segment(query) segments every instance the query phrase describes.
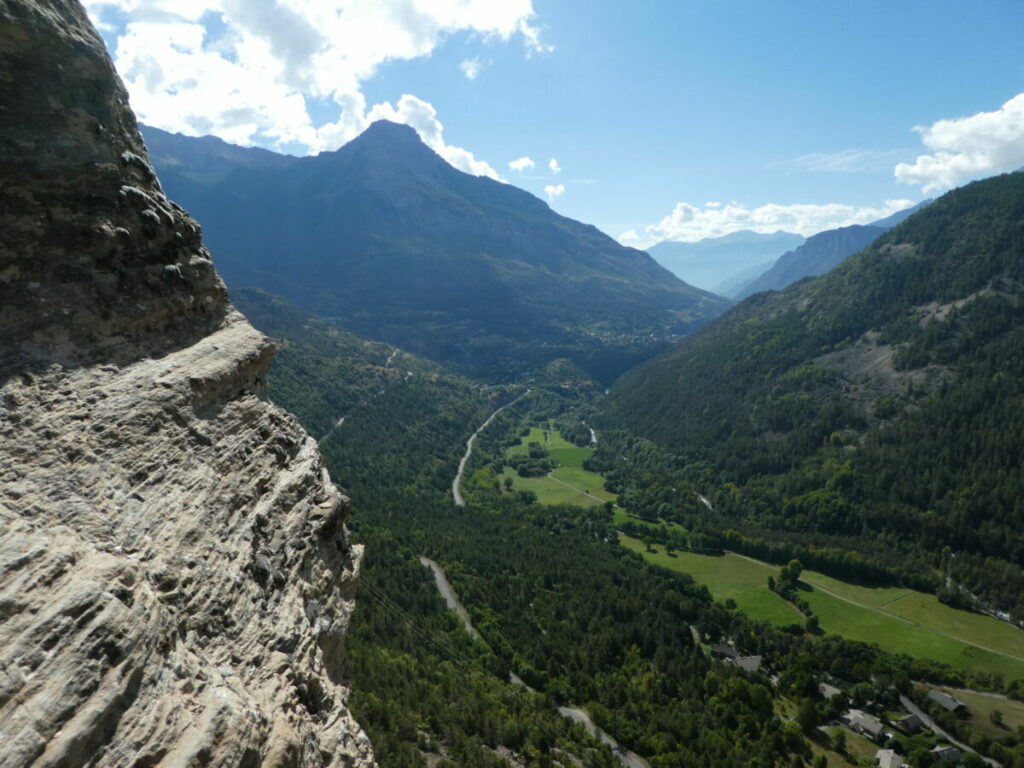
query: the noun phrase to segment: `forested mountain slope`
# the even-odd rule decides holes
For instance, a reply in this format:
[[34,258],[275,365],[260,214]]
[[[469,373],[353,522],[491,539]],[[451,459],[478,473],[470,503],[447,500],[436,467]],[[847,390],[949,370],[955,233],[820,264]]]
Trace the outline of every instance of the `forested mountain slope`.
[[380,121],[340,150],[313,157],[270,162],[266,156],[200,139],[175,138],[147,128],[154,159],[167,188],[200,219],[230,289],[254,286],[282,295],[311,313],[336,320],[342,327],[499,381],[566,356],[605,382],[723,311],[729,302],[683,283],[641,251],[624,247],[594,228],[558,215],[545,202],[514,186],[459,172],[426,146],[411,127]]
[[[1020,461],[1024,437],[1024,174],[1014,173],[975,183],[947,194],[820,279],[800,283],[780,293],[759,294],[661,356],[626,374],[612,390],[605,419],[667,446],[700,471],[704,483],[734,489],[722,514],[744,524],[791,533],[857,537],[875,544],[862,552],[869,559],[881,551],[911,553],[988,599],[1023,616],[1021,566],[1024,562],[1024,462]],[[948,546],[956,558],[941,555]]]
[[448,488],[466,437],[499,404],[512,398],[499,389],[488,389],[449,372],[437,364],[381,342],[367,340],[314,317],[281,298],[256,289],[234,290],[232,299],[252,323],[275,340],[278,350],[267,380],[272,400],[291,409],[317,439],[335,479],[357,503],[387,504],[427,478],[441,488]]

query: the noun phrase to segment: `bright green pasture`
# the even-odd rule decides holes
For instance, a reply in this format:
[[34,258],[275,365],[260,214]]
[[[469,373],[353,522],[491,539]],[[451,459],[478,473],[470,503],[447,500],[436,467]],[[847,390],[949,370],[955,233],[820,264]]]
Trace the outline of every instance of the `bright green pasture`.
[[805,619],[796,608],[776,594],[767,589],[767,576],[775,573],[777,569],[729,554],[713,557],[678,551],[669,556],[661,545],[655,545],[655,553],[647,552],[644,544],[639,540],[620,533],[620,542],[627,548],[640,553],[649,562],[678,572],[690,574],[699,583],[708,586],[716,600],[723,602],[730,598],[734,600],[738,608],[755,620],[767,621],[780,625],[802,623]]
[[519,443],[509,448],[506,452],[506,456],[525,455],[528,453],[528,444],[531,442],[536,442],[546,446],[546,442],[544,438],[544,430],[538,427],[531,427],[529,435],[521,438]]
[[571,467],[564,464],[552,473],[554,477],[571,486],[580,490],[585,491],[598,498],[601,502],[610,501],[614,503],[617,497],[604,489],[604,478],[597,474],[578,467]]
[[522,437],[519,443],[507,449],[506,456],[526,455],[530,441],[546,445],[549,455],[561,465],[551,473],[560,483],[548,477],[522,478],[512,471],[506,469],[500,476],[501,483],[507,477],[512,477],[514,490],[529,490],[536,494],[539,502],[543,504],[574,504],[584,506],[595,506],[606,501],[615,502],[616,496],[604,490],[604,478],[598,474],[582,469],[582,463],[593,454],[593,448],[576,446],[564,439],[555,428],[531,427],[529,435]]
[[585,494],[573,488],[561,484],[546,476],[539,477],[523,478],[513,471],[506,469],[498,477],[499,481],[503,484],[506,477],[511,477],[514,491],[525,490],[535,493],[540,504],[555,505],[567,504],[581,506],[596,506],[602,504],[602,500]]
[[[945,606],[929,595],[905,589],[873,589],[845,583],[813,571],[804,571],[802,578],[812,589],[801,593],[819,618],[822,629],[852,639],[877,644],[887,651],[940,661],[960,669],[1003,674],[1008,677],[1024,677],[1024,654],[1020,650],[1020,631],[992,619]],[[658,546],[656,553],[648,553],[640,540],[620,535],[623,545],[642,554],[649,562],[692,575],[700,583],[706,584],[717,600],[733,599],[739,608],[753,618],[784,625],[803,620],[795,608],[767,589],[767,577],[779,571],[774,566],[735,554],[712,556],[678,553],[671,558]]]
[[[930,629],[928,639],[916,633],[911,637],[919,651],[908,648],[907,653],[945,661],[955,667],[1000,672],[1009,675],[1024,675],[1024,632],[1009,624],[984,615],[952,608],[939,602],[936,596],[908,589],[872,588],[846,583],[814,571],[807,571],[801,578],[817,590],[803,594],[821,619],[822,626],[829,629],[824,613],[830,612],[834,615],[835,631],[847,636],[868,640],[874,631],[884,625],[872,620],[870,626],[861,625],[861,620],[871,620],[870,614],[896,619],[896,623],[884,622],[885,628],[893,627],[896,636],[910,628]],[[845,603],[826,593],[823,589],[849,601]],[[1017,658],[1007,658],[983,649],[989,649]],[[980,657],[971,646],[980,646]],[[935,636],[942,638],[943,642],[934,641]]]

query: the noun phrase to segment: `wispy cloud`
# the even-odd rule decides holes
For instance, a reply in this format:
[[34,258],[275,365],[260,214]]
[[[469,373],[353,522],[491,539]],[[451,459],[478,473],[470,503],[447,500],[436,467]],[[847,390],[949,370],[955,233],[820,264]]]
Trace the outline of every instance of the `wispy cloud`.
[[848,149],[830,153],[816,152],[769,164],[768,169],[795,172],[836,173],[863,173],[885,171],[890,169],[894,163],[906,158],[911,154],[911,150],[877,150]]
[[471,59],[466,59],[460,62],[460,69],[465,77],[470,80],[475,80],[478,76],[482,68],[482,63],[478,57]]
[[561,173],[561,168],[558,162],[554,157],[549,160],[548,166],[551,172],[556,175]]

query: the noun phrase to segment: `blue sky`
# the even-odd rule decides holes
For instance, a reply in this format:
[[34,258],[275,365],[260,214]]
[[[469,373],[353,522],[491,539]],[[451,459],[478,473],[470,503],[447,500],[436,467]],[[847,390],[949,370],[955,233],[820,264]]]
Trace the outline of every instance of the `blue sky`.
[[[1024,96],[1024,21],[1021,0],[970,3],[949,0],[841,3],[810,1],[741,2],[504,0],[295,0],[284,5],[272,0],[88,0],[143,120],[171,130],[218,134],[227,140],[305,152],[337,147],[379,116],[409,122],[457,168],[502,177],[550,200],[554,209],[641,247],[661,238],[694,239],[742,228],[812,231],[874,218],[968,180],[1024,166]],[[508,163],[526,156],[534,168],[514,171]],[[547,166],[553,157],[561,168],[556,175]]]

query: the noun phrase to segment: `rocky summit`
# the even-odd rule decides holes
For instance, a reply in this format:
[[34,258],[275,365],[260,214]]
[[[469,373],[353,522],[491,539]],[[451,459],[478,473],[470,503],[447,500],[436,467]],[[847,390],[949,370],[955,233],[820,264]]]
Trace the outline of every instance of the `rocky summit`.
[[84,10],[74,0],[0,0],[0,450],[0,766],[371,766],[374,760],[365,736],[346,710],[348,690],[340,679],[341,642],[351,614],[361,551],[346,540],[346,501],[332,485],[315,444],[294,418],[266,400],[263,381],[274,347],[232,307],[195,222],[165,197],[152,169],[123,88]]

